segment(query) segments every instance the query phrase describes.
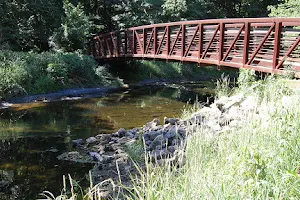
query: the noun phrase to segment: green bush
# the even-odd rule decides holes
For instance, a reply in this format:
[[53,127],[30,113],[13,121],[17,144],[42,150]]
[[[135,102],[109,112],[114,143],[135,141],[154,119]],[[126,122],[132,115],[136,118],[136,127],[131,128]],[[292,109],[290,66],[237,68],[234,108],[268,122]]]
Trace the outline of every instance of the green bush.
[[40,54],[36,53],[17,52],[7,51],[2,51],[0,54],[0,97],[5,99],[26,94],[36,94],[55,91],[61,89],[81,87],[90,87],[121,84],[118,81],[114,80],[112,76],[108,73],[104,67],[98,65],[96,61],[92,57],[73,53],[53,53],[45,52]]

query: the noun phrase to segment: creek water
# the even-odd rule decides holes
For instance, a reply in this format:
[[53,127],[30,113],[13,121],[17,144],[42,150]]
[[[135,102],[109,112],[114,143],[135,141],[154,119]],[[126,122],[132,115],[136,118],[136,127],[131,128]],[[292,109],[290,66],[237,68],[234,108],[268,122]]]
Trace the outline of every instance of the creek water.
[[100,133],[111,133],[121,128],[128,129],[141,126],[155,118],[172,117],[179,117],[184,109],[192,105],[195,100],[202,102],[212,101],[214,84],[213,82],[194,82],[177,85],[144,87],[110,94],[104,97],[92,98],[79,100],[48,103],[36,103],[24,104],[8,109],[0,110],[0,199],[35,199],[39,197],[39,193],[46,191],[50,191],[55,195],[59,195],[63,186],[62,176],[70,174],[83,188],[89,183],[88,178],[88,172],[93,166],[89,164],[72,163],[58,160],[57,156],[66,151],[70,151],[77,150],[72,145],[72,140],[80,138],[85,138],[96,135]]

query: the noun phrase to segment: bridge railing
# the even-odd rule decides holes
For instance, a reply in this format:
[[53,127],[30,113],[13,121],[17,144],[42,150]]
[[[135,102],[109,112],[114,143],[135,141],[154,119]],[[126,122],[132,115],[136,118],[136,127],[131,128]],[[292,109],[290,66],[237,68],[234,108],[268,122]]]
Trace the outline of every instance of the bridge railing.
[[281,73],[285,68],[296,72],[300,72],[300,51],[299,47],[300,37],[300,18],[241,18],[239,19],[225,19],[207,20],[187,21],[148,25],[131,28],[121,31],[117,31],[100,35],[93,37],[90,43],[91,54],[97,59],[133,58],[140,59],[153,59],[174,60],[186,62],[195,62],[201,64],[223,66],[252,68],[258,71],[266,72]]

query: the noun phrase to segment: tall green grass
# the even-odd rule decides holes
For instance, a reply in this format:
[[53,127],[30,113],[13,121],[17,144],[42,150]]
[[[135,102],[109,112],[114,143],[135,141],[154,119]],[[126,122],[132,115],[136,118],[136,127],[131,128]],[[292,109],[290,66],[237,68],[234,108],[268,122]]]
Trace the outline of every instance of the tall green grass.
[[96,61],[92,57],[75,53],[55,53],[45,52],[38,54],[39,53],[22,52],[2,51],[0,54],[0,97],[5,98],[9,98],[17,96],[21,96],[27,94],[36,94],[48,92],[52,92],[56,90],[79,87],[90,87],[119,84],[119,82],[113,79],[113,78],[104,67],[98,65]]
[[247,122],[242,124],[238,127],[220,135],[214,135],[209,131],[200,127],[196,132],[191,130],[189,132],[190,138],[187,142],[186,149],[186,164],[181,168],[167,165],[163,166],[154,166],[148,163],[146,170],[142,170],[138,177],[132,179],[133,183],[132,192],[126,199],[145,199],[149,200],[166,199],[268,199],[300,199],[300,158],[300,146],[299,144],[300,136],[299,132],[300,128],[299,118],[300,118],[299,94],[291,91],[283,85],[281,81],[271,77],[261,81],[251,80],[246,87],[238,89],[235,93],[247,92],[252,91],[248,95],[256,96],[261,100],[257,110],[259,114],[255,112],[248,114]]

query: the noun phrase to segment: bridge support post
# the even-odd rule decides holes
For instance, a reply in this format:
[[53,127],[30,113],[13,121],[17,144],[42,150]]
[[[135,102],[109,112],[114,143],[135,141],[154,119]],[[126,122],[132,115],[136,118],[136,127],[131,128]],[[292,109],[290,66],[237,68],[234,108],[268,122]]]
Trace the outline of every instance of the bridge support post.
[[273,63],[272,67],[274,71],[275,70],[278,64],[280,51],[281,46],[280,45],[281,40],[282,24],[281,22],[276,22],[275,28],[275,32],[274,49],[273,59]]
[[198,57],[198,65],[200,65],[200,60],[202,55],[203,47],[203,24],[199,24],[199,42]]
[[133,30],[132,33],[132,38],[133,36],[132,41],[132,54],[136,54],[136,41],[135,30]]
[[183,23],[181,26],[182,33],[181,46],[181,57],[183,58],[185,55],[185,26]]
[[218,64],[218,69],[221,69],[220,62],[221,62],[223,58],[224,46],[224,37],[225,25],[224,23],[220,23],[220,27],[219,32],[220,30],[219,39],[219,51],[218,60],[219,66]]
[[166,53],[167,56],[167,60],[170,52],[170,27],[168,26],[166,26],[166,34],[167,40],[166,45],[167,55]]
[[245,22],[244,31],[244,42],[243,57],[243,67],[245,67],[248,61],[249,46],[250,34],[250,28],[251,30],[250,24],[249,22]]
[[154,40],[153,38],[154,45],[153,43],[154,51],[154,58],[157,53],[157,28],[155,27],[153,28],[154,36],[153,34]]

